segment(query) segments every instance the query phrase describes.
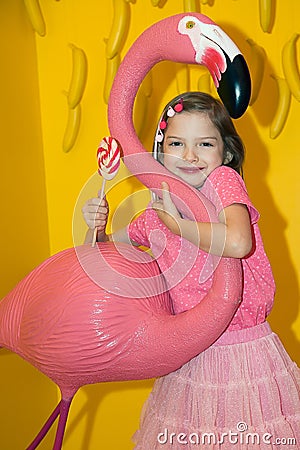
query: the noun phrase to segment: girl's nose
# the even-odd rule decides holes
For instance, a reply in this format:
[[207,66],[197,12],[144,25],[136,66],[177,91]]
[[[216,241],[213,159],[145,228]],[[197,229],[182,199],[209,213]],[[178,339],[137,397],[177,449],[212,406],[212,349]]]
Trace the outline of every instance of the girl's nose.
[[189,162],[194,163],[198,161],[198,156],[193,147],[186,147],[183,157],[184,160]]

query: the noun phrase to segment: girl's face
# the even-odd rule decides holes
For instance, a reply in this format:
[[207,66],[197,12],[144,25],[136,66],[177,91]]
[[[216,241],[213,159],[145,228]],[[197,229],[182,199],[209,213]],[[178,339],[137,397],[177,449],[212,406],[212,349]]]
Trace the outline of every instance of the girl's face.
[[168,124],[164,134],[163,149],[163,164],[168,170],[182,179],[195,188],[200,188],[209,174],[223,163],[223,142],[220,133],[211,121],[206,113],[198,112],[187,112],[183,111],[168,119]]

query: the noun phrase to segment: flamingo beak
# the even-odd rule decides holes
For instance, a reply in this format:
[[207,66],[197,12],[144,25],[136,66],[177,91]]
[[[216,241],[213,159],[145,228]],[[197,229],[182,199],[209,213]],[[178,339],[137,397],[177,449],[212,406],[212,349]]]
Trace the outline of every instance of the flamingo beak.
[[247,64],[243,56],[237,46],[221,28],[216,25],[208,25],[202,24],[202,38],[206,44],[206,48],[203,53],[203,62],[208,61],[208,67],[211,72],[215,82],[219,96],[231,117],[235,119],[240,117],[244,114],[249,104],[251,93],[251,79]]
[[225,54],[227,66],[225,72],[223,72],[217,90],[221,100],[232,118],[236,119],[242,116],[247,108],[250,100],[251,92],[251,81],[249,71],[245,60],[242,54],[237,54],[231,62],[230,58]]

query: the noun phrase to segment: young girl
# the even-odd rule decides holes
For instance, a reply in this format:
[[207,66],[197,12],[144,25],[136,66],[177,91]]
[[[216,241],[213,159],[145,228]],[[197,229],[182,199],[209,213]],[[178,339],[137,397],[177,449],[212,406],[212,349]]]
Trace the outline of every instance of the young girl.
[[[212,277],[207,262],[210,254],[241,259],[243,270],[243,296],[241,304],[228,328],[212,346],[178,370],[157,380],[143,411],[140,428],[135,436],[136,448],[141,450],[193,448],[197,447],[213,449],[275,449],[300,448],[300,371],[290,359],[278,338],[270,329],[266,319],[272,308],[275,288],[272,272],[265,252],[257,223],[260,216],[249,198],[240,174],[244,156],[243,145],[226,110],[220,102],[205,93],[191,92],[176,97],[165,107],[158,126],[154,144],[154,155],[168,170],[203,193],[216,207],[218,218],[216,223],[195,222],[182,216],[171,199],[168,183],[163,183],[163,197],[154,202],[125,229],[109,237],[105,233],[108,211],[107,200],[91,199],[84,205],[83,214],[89,229],[85,240],[90,243],[94,227],[98,227],[98,241],[119,240],[149,247],[166,278],[176,314],[191,308],[201,301],[212,285]],[[191,265],[186,263],[192,254],[193,258]]]

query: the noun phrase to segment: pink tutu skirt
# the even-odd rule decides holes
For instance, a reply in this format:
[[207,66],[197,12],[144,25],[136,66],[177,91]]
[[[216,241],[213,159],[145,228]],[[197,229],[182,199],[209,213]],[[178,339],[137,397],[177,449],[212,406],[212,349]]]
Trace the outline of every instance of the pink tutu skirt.
[[173,450],[188,449],[241,450],[260,449],[269,450],[273,449],[290,450],[300,449],[300,369],[290,359],[277,335],[271,331],[269,324],[265,323],[243,330],[225,332],[216,343],[175,372],[156,380],[154,387],[143,409],[140,426],[133,439],[136,444],[135,450],[143,450],[168,449]]

